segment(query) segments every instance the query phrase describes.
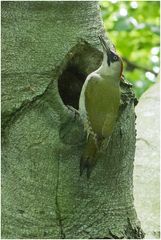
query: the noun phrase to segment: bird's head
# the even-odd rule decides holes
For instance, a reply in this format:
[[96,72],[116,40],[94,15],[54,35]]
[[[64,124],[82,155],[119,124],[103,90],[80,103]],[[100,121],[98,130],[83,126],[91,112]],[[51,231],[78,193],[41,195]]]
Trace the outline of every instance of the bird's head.
[[103,60],[103,65],[107,67],[108,68],[107,70],[111,72],[119,75],[120,77],[122,74],[123,68],[123,64],[122,60],[117,53],[110,49],[106,42],[102,36],[99,36],[100,41],[103,48],[104,57]]

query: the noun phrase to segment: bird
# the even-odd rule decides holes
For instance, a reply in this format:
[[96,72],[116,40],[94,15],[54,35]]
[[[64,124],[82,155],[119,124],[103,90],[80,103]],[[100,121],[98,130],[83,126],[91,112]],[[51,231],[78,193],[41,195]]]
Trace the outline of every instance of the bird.
[[103,141],[107,138],[107,147],[109,142],[118,118],[120,102],[120,81],[122,76],[123,68],[123,63],[121,58],[114,50],[110,49],[107,42],[101,34],[99,37],[102,46],[103,52],[103,59],[100,67],[88,75],[82,87],[79,100],[79,111],[80,117],[83,121],[84,129],[87,134],[86,143],[80,161],[80,177],[86,168],[87,174],[88,180],[92,171],[96,164],[97,160],[96,154],[100,149]]

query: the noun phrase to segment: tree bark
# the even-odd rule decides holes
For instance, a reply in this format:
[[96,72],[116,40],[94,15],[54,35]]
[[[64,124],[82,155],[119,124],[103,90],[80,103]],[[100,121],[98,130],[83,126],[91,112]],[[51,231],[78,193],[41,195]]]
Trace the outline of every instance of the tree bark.
[[2,159],[2,238],[142,238],[143,234],[133,204],[133,165],[135,149],[135,130],[134,95],[127,83],[122,84],[122,103],[118,122],[107,150],[98,154],[98,162],[88,182],[85,176],[79,177],[79,162],[85,142],[85,136],[81,121],[64,105],[70,105],[78,109],[78,100],[82,85],[87,75],[98,67],[102,58],[98,34],[104,34],[104,31],[97,2],[60,2],[2,2],[2,133],[3,152]]
[[160,111],[160,85],[159,81],[160,77],[158,75],[158,81],[143,94],[140,99],[139,103],[136,108],[137,117],[136,124],[137,131],[136,146],[135,162],[134,169],[134,194],[135,204],[139,218],[141,222],[142,228],[146,235],[145,236],[146,239],[160,239],[160,190],[159,192],[160,184],[160,147],[159,142],[160,134],[159,136],[160,123],[159,119]]

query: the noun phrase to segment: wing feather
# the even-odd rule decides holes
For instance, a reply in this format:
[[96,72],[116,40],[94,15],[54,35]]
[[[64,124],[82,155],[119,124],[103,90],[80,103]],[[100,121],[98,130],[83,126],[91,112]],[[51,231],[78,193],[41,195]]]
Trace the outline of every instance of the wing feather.
[[107,137],[111,135],[113,130],[113,128],[117,118],[120,99],[120,95],[119,88],[117,87],[113,84],[108,84],[108,82],[103,79],[102,79],[94,77],[90,78],[86,86],[85,93],[85,106],[88,120],[92,129],[94,133],[101,137]]

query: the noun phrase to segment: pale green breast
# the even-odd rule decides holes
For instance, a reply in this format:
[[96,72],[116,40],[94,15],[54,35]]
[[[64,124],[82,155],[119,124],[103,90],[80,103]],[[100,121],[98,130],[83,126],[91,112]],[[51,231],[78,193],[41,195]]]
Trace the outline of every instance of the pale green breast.
[[107,137],[111,135],[118,115],[119,106],[120,102],[120,89],[116,81],[112,79],[108,79],[106,76],[106,79],[102,80],[93,78],[89,80],[85,90],[85,106],[87,114],[88,120],[89,121],[93,131],[98,135],[100,136]]

